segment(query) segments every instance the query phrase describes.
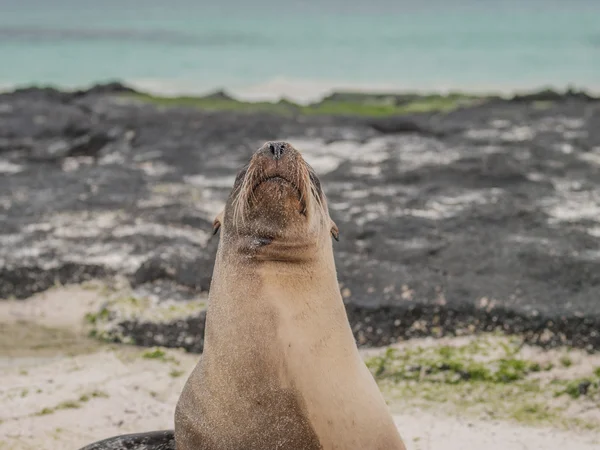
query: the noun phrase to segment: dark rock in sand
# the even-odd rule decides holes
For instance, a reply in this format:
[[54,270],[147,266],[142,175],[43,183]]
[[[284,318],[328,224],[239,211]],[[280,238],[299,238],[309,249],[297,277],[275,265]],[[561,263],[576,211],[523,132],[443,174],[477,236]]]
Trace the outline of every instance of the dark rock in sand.
[[134,320],[122,320],[107,333],[105,334],[105,338],[113,338],[114,342],[119,342],[122,336],[130,336],[134,344],[141,346],[153,347],[154,346],[165,346],[178,348],[182,348],[190,352],[198,353],[202,352],[204,341],[204,334],[206,315],[206,311],[201,311],[200,313],[191,315],[185,319],[167,322],[142,322]]
[[159,280],[168,280],[180,285],[199,291],[209,291],[218,241],[218,237],[211,239],[201,253],[190,255],[168,246],[162,246],[155,250],[152,255],[141,264],[132,277],[132,285],[137,286]]
[[[157,297],[159,306],[168,300],[181,304],[205,294],[210,285],[217,239],[211,237],[211,224],[230,191],[235,173],[265,140],[286,139],[298,146],[319,174],[342,238],[334,247],[341,289],[354,333],[360,345],[380,345],[415,336],[438,335],[494,330],[522,334],[528,341],[548,346],[565,343],[592,350],[600,350],[600,103],[589,96],[545,94],[513,101],[496,100],[446,112],[377,119],[205,111],[186,108],[159,108],[119,96],[128,89],[113,85],[75,94],[46,89],[24,89],[0,96],[0,297],[23,298],[54,285],[119,274],[130,279],[135,295]],[[113,333],[108,338],[129,338],[141,345],[167,345],[201,352],[205,312],[201,308],[183,317],[158,321],[114,315]],[[537,103],[551,98],[552,107],[541,109]]]
[[0,298],[7,298],[11,297],[24,298],[36,293],[41,292],[58,284],[77,284],[94,279],[104,278],[112,274],[111,270],[99,265],[88,265],[80,263],[65,262],[54,267],[45,267],[25,265],[13,266],[4,266],[0,267]]

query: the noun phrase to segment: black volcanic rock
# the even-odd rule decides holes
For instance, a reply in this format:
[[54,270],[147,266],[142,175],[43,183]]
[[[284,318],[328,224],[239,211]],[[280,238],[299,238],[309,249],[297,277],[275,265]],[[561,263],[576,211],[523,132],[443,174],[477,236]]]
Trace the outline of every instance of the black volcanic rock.
[[[600,346],[600,103],[587,95],[543,93],[513,101],[496,100],[448,112],[375,119],[206,111],[180,107],[165,109],[120,97],[128,88],[115,85],[72,94],[49,89],[24,89],[0,95],[0,298],[23,298],[59,282],[76,283],[92,278],[125,275],[137,293],[149,292],[161,302],[186,302],[209,289],[218,239],[211,236],[211,223],[223,205],[238,170],[265,140],[286,139],[297,145],[319,174],[342,239],[334,247],[341,289],[354,333],[360,345],[379,345],[414,336],[466,333],[495,329],[522,334],[531,342],[549,346],[566,343],[593,350]],[[126,316],[114,323],[114,339],[128,337],[142,345],[167,345],[202,350],[204,311],[196,311],[188,316],[158,322]],[[538,101],[552,100],[552,108],[539,108]]]
[[413,118],[409,118],[402,116],[392,116],[390,117],[386,117],[368,120],[368,122],[373,129],[381,133],[397,134],[402,133],[418,133],[426,135],[433,133]]
[[121,94],[124,93],[135,93],[136,90],[123,84],[119,82],[108,82],[110,83],[98,84],[87,90],[77,91],[76,95],[80,96],[93,95]]

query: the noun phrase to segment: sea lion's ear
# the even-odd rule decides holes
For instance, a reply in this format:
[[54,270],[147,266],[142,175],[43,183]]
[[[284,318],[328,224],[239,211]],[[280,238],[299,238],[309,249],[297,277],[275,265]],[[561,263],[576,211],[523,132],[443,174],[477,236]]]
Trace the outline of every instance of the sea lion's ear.
[[339,241],[339,230],[336,224],[332,220],[331,225],[331,229],[330,231],[333,238],[337,241]]
[[223,217],[223,211],[216,216],[216,217],[213,222],[213,235],[216,235],[220,228],[222,223]]

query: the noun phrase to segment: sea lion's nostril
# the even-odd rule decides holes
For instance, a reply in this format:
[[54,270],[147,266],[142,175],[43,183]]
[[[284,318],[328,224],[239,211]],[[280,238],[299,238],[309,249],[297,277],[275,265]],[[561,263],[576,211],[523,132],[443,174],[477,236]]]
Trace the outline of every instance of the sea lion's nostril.
[[269,149],[275,160],[280,159],[285,151],[286,145],[284,142],[275,142],[269,144]]

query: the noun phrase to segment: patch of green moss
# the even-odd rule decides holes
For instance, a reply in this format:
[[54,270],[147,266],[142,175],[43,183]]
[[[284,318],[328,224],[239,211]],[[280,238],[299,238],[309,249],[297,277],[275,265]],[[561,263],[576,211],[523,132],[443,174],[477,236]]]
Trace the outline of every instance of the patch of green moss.
[[559,387],[555,392],[555,396],[567,395],[573,399],[578,399],[584,397],[588,399],[594,399],[598,401],[600,407],[600,366],[599,368],[594,369],[590,375],[585,377],[569,380],[554,380],[553,384]]
[[75,401],[72,400],[63,402],[52,408],[47,407],[43,409],[34,415],[40,416],[48,415],[53,413],[59,410],[72,409],[76,409],[81,408],[82,404],[89,401],[93,398],[107,398],[109,395],[101,391],[93,391],[92,393],[86,394],[81,395],[79,399]]
[[572,366],[573,363],[570,357],[566,355],[560,358],[560,362],[562,366],[567,368]]
[[93,391],[91,394],[92,398],[109,398],[109,395],[106,393],[102,391]]
[[64,409],[77,409],[81,407],[80,403],[76,401],[65,401],[58,405],[55,409],[59,410]]
[[89,323],[93,325],[97,324],[100,321],[105,321],[109,319],[110,317],[110,312],[108,308],[104,306],[101,310],[96,313],[87,313],[85,316],[86,321]]
[[177,359],[167,353],[164,349],[157,347],[147,350],[142,353],[142,358],[156,360],[166,362],[175,363],[173,364],[178,365],[181,363]]
[[377,379],[390,378],[397,381],[404,380],[413,380],[423,382],[455,384],[469,382],[509,383],[524,379],[529,373],[542,371],[540,364],[515,357],[513,347],[509,347],[502,344],[504,354],[500,357],[484,360],[480,356],[482,343],[476,342],[460,347],[453,347],[447,346],[401,351],[391,348],[382,355],[367,361],[367,365]]
[[197,314],[207,307],[206,301],[198,300],[193,301],[185,302],[179,302],[175,304],[171,304],[166,307],[160,308],[156,310],[155,318],[159,320],[166,321],[178,318],[184,316],[188,316],[193,314]]
[[205,97],[181,96],[177,97],[165,97],[139,93],[124,95],[128,97],[162,106],[171,107],[180,107],[178,106],[199,108],[204,110],[225,111],[260,112],[270,112],[283,114],[287,113],[291,113],[298,109],[298,106],[290,102],[281,102],[277,103],[265,102],[244,102],[229,98],[223,97],[215,97],[211,96]]
[[175,370],[175,369],[171,371],[170,374],[171,377],[176,378],[182,376],[184,373],[184,371],[180,370]]
[[163,350],[159,348],[153,348],[155,349],[148,350],[142,353],[142,357],[146,359],[151,359],[166,360],[166,352]]
[[157,105],[170,107],[179,106],[191,107],[208,110],[251,112],[264,112],[280,114],[324,115],[376,116],[387,116],[414,113],[437,112],[448,112],[461,106],[471,104],[484,98],[458,93],[443,95],[438,94],[417,96],[406,96],[405,100],[399,101],[392,95],[344,94],[327,98],[320,102],[310,105],[304,106],[285,100],[277,102],[245,102],[222,96],[194,97],[161,97],[137,93],[135,94],[124,94],[128,97]]
[[88,394],[83,394],[79,399],[80,402],[87,402],[92,399],[95,398],[108,398],[109,396],[105,392],[99,391],[94,391]]
[[545,361],[541,362],[523,354],[520,342],[504,338],[490,340],[479,337],[464,345],[448,346],[408,347],[404,349],[391,348],[365,361],[386,396],[406,406],[459,409],[466,413],[498,419],[506,419],[535,424],[558,426],[600,429],[600,422],[581,418],[566,413],[565,403],[583,397],[588,401],[600,404],[598,389],[600,379],[594,370],[594,376],[579,380],[562,380],[557,378],[562,372],[555,374],[543,372],[551,371],[555,365]]
[[595,398],[600,397],[600,378],[594,377],[587,378],[582,378],[574,380],[560,382],[556,383],[563,386],[555,392],[555,396],[567,395],[574,399],[578,399],[582,397]]
[[566,428],[600,429],[600,425],[597,421],[568,416],[564,414],[563,406],[547,401],[546,389],[537,382],[524,380],[509,384],[498,384],[483,382],[476,382],[456,384],[432,383],[424,383],[413,381],[394,382],[390,380],[379,381],[380,387],[393,409],[400,403],[404,412],[409,408],[442,410],[449,414],[458,414],[480,418],[488,418],[496,420],[512,420],[531,425],[541,425]]
[[44,415],[48,415],[53,413],[59,410],[72,409],[77,409],[81,407],[81,404],[77,401],[65,401],[56,406],[52,408],[45,408],[40,411],[36,415],[40,416]]
[[565,394],[566,394],[575,399],[580,397],[581,395],[580,388],[579,390],[580,381],[570,381],[572,382],[568,382],[566,386],[563,390],[557,391],[556,395],[559,396]]
[[518,421],[528,423],[551,422],[557,419],[558,415],[551,407],[546,404],[540,403],[526,403],[518,406],[511,412],[511,416]]
[[41,411],[36,414],[36,415],[40,416],[52,414],[55,410],[54,408],[43,408]]

